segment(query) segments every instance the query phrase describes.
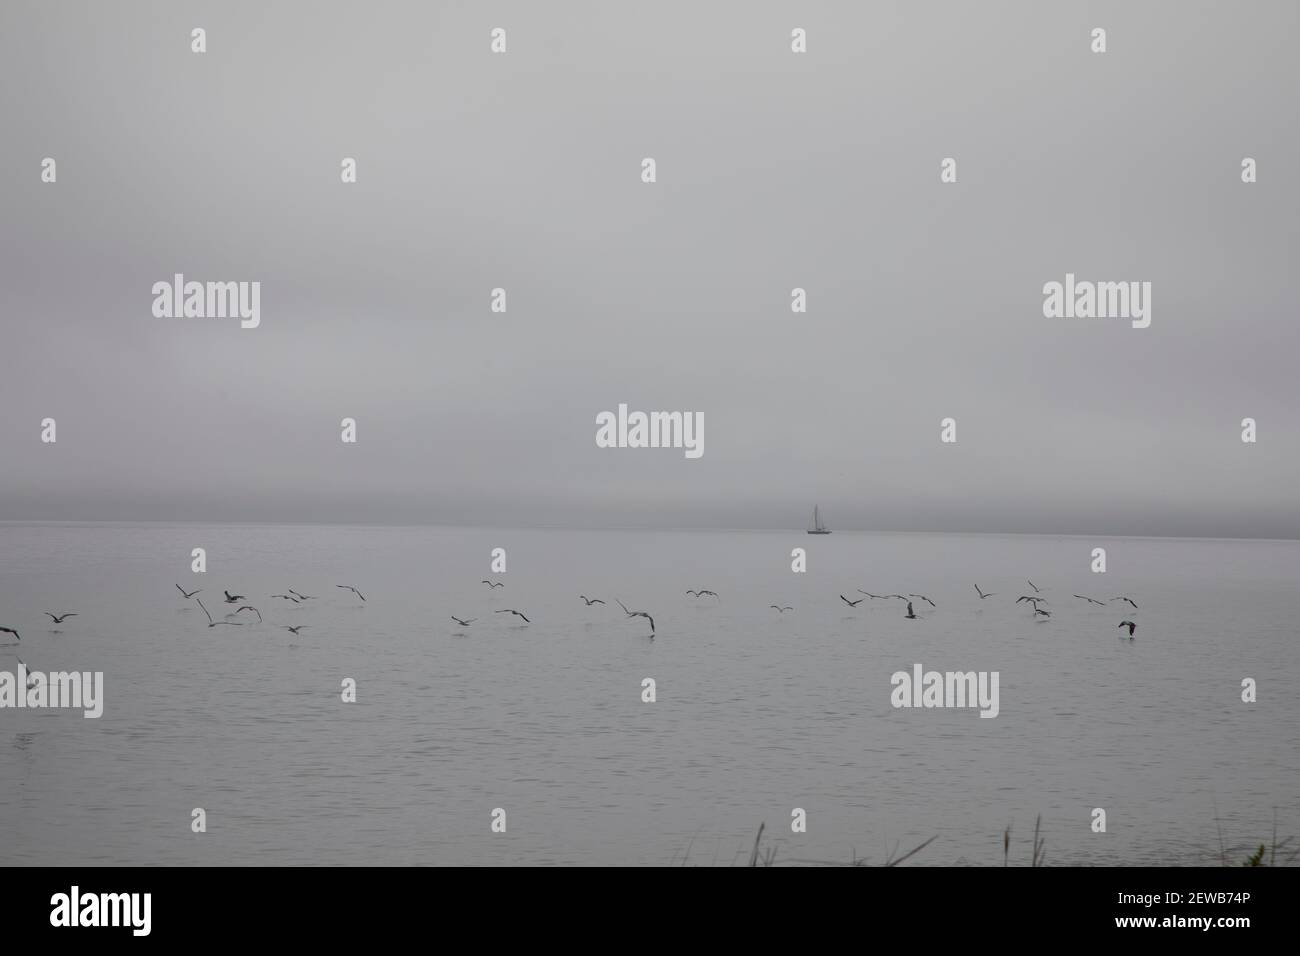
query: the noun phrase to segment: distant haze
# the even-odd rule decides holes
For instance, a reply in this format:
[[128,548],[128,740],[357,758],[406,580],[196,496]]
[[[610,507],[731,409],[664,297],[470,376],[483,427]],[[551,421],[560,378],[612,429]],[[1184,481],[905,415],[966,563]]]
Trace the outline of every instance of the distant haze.
[[[703,4],[664,0],[647,6],[590,3],[174,5],[6,2],[0,39],[0,518],[771,528],[806,526],[817,502],[832,529],[1300,537],[1300,344],[1296,284],[1298,7],[1295,3]],[[178,273],[197,281],[260,281],[261,327],[241,330],[238,319],[153,317],[151,286]],[[1151,282],[1151,327],[1116,319],[1045,319],[1042,286],[1072,273],[1085,280]],[[619,407],[703,413],[705,453],[596,447],[596,415]],[[508,53],[489,53],[489,30],[507,29]],[[789,52],[791,28],[808,30],[808,54]],[[958,183],[939,184],[940,161],[957,158]],[[1108,53],[1089,52],[1092,27],[1108,29]],[[939,443],[941,418],[957,419],[957,444]],[[208,53],[189,52],[192,27],[207,29]],[[792,288],[807,289],[808,314],[790,313]],[[342,158],[357,159],[358,183],[340,183]],[[1240,442],[1242,418],[1258,420],[1258,443]],[[1240,182],[1244,156],[1258,160],[1259,182]],[[342,418],[357,419],[358,443],[340,442]],[[39,181],[45,156],[58,160],[56,185]],[[40,443],[44,417],[57,419],[58,443]],[[508,312],[489,312],[493,288],[507,289]],[[640,182],[642,158],[656,158],[658,182]]]

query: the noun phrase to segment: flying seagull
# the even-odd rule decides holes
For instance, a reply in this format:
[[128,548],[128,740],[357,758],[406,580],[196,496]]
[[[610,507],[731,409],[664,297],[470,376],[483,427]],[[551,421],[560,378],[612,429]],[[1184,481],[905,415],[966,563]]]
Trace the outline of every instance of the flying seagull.
[[698,591],[688,590],[685,592],[688,594],[692,594],[698,597],[702,597],[706,595],[714,596],[716,599],[720,600],[719,596],[712,590],[703,589]]
[[232,626],[242,626],[242,622],[220,621],[214,621],[200,599],[196,597],[196,601],[203,610],[209,621],[208,627],[211,628],[221,624]]
[[1034,613],[1035,616],[1041,616],[1046,618],[1051,616],[1051,612],[1043,610],[1035,606]]
[[0,626],[0,632],[9,633],[13,634],[20,642],[21,638],[17,631],[11,628]]
[[925,595],[921,594],[911,594],[908,596],[919,598],[927,602],[933,607],[937,607],[933,601]]
[[584,595],[580,595],[580,599],[584,600],[586,606],[590,606],[594,604],[603,604],[607,603],[600,599],[589,599]]
[[907,604],[907,612],[905,616],[906,619],[916,619],[917,617],[913,610],[913,605],[910,600]]
[[74,616],[79,616],[74,612],[67,612],[61,615],[56,615],[48,611],[43,612],[52,618],[53,624],[60,624],[69,617]]
[[1130,639],[1133,639],[1134,632],[1136,628],[1136,623],[1130,620],[1126,620],[1117,625],[1119,628],[1128,627],[1129,631]]
[[986,599],[987,597],[994,596],[995,592],[990,592],[988,593],[982,592],[977,583],[974,586],[981,599]]
[[464,620],[452,615],[451,618],[453,620],[457,623],[462,626],[468,626],[478,619],[468,619]]
[[840,596],[843,601],[851,607],[856,607],[857,605],[862,603],[864,599],[851,600],[841,594]]
[[1019,603],[1027,601],[1034,604],[1036,609],[1039,602],[1048,603],[1045,599],[1033,596],[1029,596],[1021,595],[1015,603]]
[[346,589],[353,591],[363,602],[366,600],[359,590],[352,586],[344,585],[336,585],[337,588]]
[[1036,593],[1041,593],[1041,589],[1036,586],[1033,582],[1027,579],[1027,582]]
[[1083,595],[1074,594],[1073,596],[1077,598],[1082,599],[1089,602],[1089,603],[1101,606],[1105,606],[1105,602],[1099,601]]
[[646,611],[631,611],[619,600],[618,602],[625,612],[626,616],[633,617],[637,616],[646,618],[649,622],[652,630],[652,638],[655,632],[655,627],[653,619]]
[[227,590],[223,591],[225,598],[225,603],[236,603],[242,600],[246,600],[246,597],[241,595],[233,595]]
[[185,599],[189,599],[200,593],[202,589],[197,589],[191,592],[186,592],[177,583],[176,587],[182,594]]
[[494,612],[497,613],[511,613],[523,619],[526,623],[530,623],[528,618],[522,613],[517,610],[508,608],[506,609],[501,609]]
[[289,600],[296,604],[300,604],[301,600],[298,598],[289,595],[275,594],[270,596],[273,598],[279,598]]
[[1112,598],[1111,601],[1127,601],[1135,609],[1139,609],[1135,602],[1130,598],[1126,596],[1117,596],[1119,597]]
[[779,613],[783,613],[787,610],[793,610],[793,606],[785,606],[769,605],[770,608],[778,610]]
[[259,622],[260,624],[262,621],[262,616],[259,610],[254,607],[248,605],[242,606],[235,612],[236,614],[243,611],[250,610],[258,614]]
[[485,579],[480,582],[486,584],[493,589],[504,586],[504,582],[493,582]]
[[297,635],[301,629],[308,627],[308,625],[296,625],[298,626],[280,625],[295,635]]
[[316,596],[310,596],[302,594],[289,587],[288,592],[301,600],[315,599]]

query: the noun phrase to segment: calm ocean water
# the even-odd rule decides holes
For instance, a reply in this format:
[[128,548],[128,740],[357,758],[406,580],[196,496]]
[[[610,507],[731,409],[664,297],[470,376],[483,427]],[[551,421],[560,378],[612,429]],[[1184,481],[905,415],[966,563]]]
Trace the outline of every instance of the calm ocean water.
[[[0,670],[16,670],[15,650],[35,670],[103,670],[106,702],[101,720],[66,711],[0,710],[0,864],[654,864],[743,862],[761,821],[780,860],[879,861],[938,835],[910,864],[1002,864],[1002,830],[1012,826],[1011,862],[1028,863],[1035,818],[1041,814],[1048,864],[1217,863],[1222,838],[1236,857],[1271,837],[1300,836],[1298,542],[1013,536],[510,530],[382,527],[0,524],[0,623],[23,633],[21,646],[0,646]],[[918,662],[928,669],[1000,671],[1000,716],[981,720],[974,710],[893,710],[889,676]],[[204,614],[173,586],[198,587],[215,615],[223,587],[247,596],[267,617],[263,626],[206,628]],[[908,622],[898,601],[840,602],[856,589],[927,593],[939,606]],[[1042,588],[1055,616],[1039,622],[1016,600],[1029,578]],[[1129,594],[1141,605],[1098,608],[1070,597],[1075,592],[1104,599]],[[654,614],[658,635],[618,611],[614,598]],[[320,597],[300,608],[268,597],[289,588]],[[1108,574],[1089,573],[1090,549],[1108,548]],[[508,574],[488,574],[493,547],[507,548]],[[808,548],[808,573],[790,572],[791,548]],[[207,548],[207,574],[190,573],[191,548]],[[1239,701],[1243,676],[1259,681],[1258,703]],[[808,810],[807,834],[790,833],[791,808]],[[43,610],[80,612],[53,633]],[[1091,808],[1106,808],[1108,833],[1090,832]],[[206,808],[208,832],[191,833],[191,808]],[[1136,642],[1118,641],[1118,621],[1138,621]],[[344,677],[357,679],[358,703],[339,700]],[[507,833],[489,831],[494,807],[507,809]],[[641,703],[642,678],[656,679],[658,702]],[[721,601],[684,595],[700,586],[718,591]],[[469,629],[453,624],[450,614],[479,618]],[[520,608],[533,623],[492,611]],[[334,588],[355,583],[368,601]],[[308,624],[297,637],[276,625]],[[579,593],[610,602],[586,608]],[[973,583],[998,596],[979,601]]]

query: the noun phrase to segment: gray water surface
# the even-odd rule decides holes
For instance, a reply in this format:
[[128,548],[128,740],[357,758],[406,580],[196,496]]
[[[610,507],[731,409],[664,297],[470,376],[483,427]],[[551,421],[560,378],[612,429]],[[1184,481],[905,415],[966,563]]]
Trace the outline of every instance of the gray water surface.
[[[407,527],[0,524],[0,623],[23,633],[21,645],[0,642],[0,670],[16,670],[18,652],[32,669],[104,671],[106,708],[98,721],[74,711],[0,710],[0,864],[710,864],[745,860],[760,822],[779,861],[882,859],[938,835],[910,864],[1002,864],[1002,831],[1012,826],[1011,863],[1028,863],[1034,820],[1041,815],[1048,864],[1218,863],[1221,837],[1234,863],[1261,842],[1300,833],[1300,759],[1297,755],[1297,542],[1017,536],[521,530]],[[1000,672],[1000,716],[981,720],[975,710],[900,710],[890,707],[890,675],[920,662],[926,669]],[[196,587],[217,616],[223,587],[248,596],[267,622],[215,629],[173,586]],[[929,594],[911,622],[898,601],[841,602],[856,590]],[[1043,590],[1054,616],[1038,622],[1016,601],[1029,577]],[[1140,606],[1092,607],[1072,593],[1133,597]],[[615,599],[653,614],[658,632],[619,611]],[[290,588],[319,597],[299,607],[268,597]],[[791,548],[808,548],[808,573],[791,573]],[[507,549],[507,574],[488,573],[493,547]],[[1108,549],[1107,574],[1089,572],[1093,547]],[[207,574],[190,572],[191,548],[207,548]],[[793,807],[808,811],[807,834],[789,832]],[[1258,703],[1241,702],[1242,678],[1258,680]],[[1140,623],[1133,643],[1117,639],[1119,620]],[[192,808],[207,810],[207,833],[191,833]],[[356,679],[358,702],[341,702],[341,680]],[[1090,831],[1094,807],[1107,810],[1107,833]],[[507,833],[491,833],[491,812],[507,810]],[[657,702],[640,700],[645,677],[656,680]],[[57,628],[41,612],[80,612]],[[720,601],[684,595],[701,586],[719,592]],[[520,608],[532,623],[493,611]],[[366,602],[334,586],[356,584]],[[277,625],[308,624],[297,637]],[[981,602],[971,584],[998,594]],[[609,602],[587,608],[579,593]],[[462,629],[449,615],[478,618]]]

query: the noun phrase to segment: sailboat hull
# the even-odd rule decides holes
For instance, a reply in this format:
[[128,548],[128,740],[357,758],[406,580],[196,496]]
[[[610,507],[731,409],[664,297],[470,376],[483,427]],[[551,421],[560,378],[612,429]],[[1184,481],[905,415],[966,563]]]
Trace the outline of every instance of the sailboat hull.
[[811,529],[807,531],[808,534],[817,535],[825,535],[833,533],[829,530],[824,529],[820,530],[813,530]]

